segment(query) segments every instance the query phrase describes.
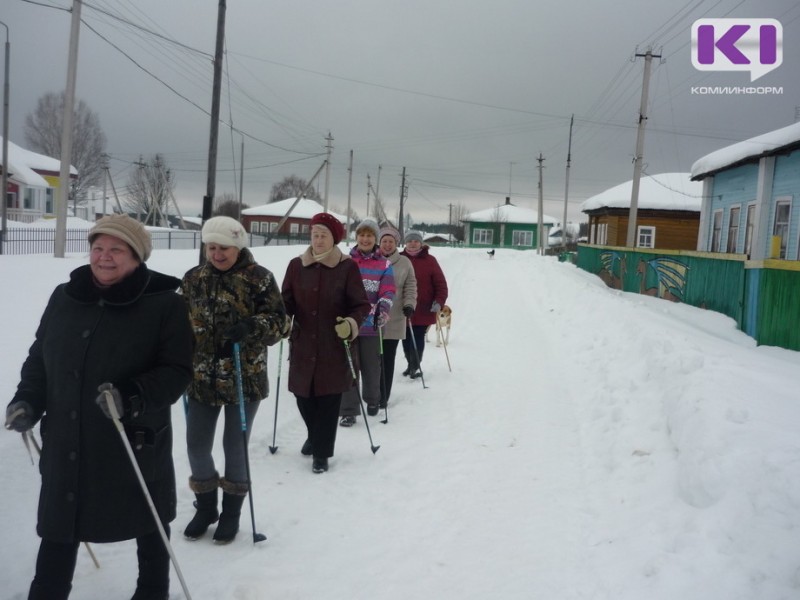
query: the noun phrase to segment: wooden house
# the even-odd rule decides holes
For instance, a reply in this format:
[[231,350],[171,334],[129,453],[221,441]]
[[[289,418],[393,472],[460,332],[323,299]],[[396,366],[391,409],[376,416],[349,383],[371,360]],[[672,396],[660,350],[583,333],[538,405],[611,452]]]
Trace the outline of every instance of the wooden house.
[[[640,178],[636,226],[636,247],[668,249],[695,249],[697,244],[703,186],[692,181],[689,173],[666,173]],[[582,211],[589,216],[589,243],[603,246],[626,247],[633,181],[628,181],[587,199],[582,206]]]
[[[492,208],[470,213],[462,220],[464,227],[465,244],[472,247],[509,247],[523,249],[534,249],[538,247],[538,211],[516,206],[506,199],[506,203]],[[543,234],[546,246],[550,229],[558,223],[558,219],[542,214],[543,226]]]
[[[252,234],[267,235],[271,233],[283,238],[302,239],[309,239],[310,219],[317,213],[324,212],[323,206],[316,201],[304,198],[297,202],[280,231],[277,230],[279,223],[296,202],[296,197],[246,209],[242,211],[242,223],[246,231]],[[328,211],[343,223],[346,223],[346,216]]]

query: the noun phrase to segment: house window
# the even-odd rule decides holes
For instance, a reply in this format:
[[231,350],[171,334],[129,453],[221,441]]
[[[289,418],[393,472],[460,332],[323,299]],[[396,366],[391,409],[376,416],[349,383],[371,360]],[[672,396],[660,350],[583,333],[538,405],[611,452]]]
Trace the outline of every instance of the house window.
[[34,190],[29,187],[24,189],[24,202],[23,209],[34,209]]
[[533,231],[521,231],[514,230],[512,233],[512,246],[533,246]]
[[54,214],[54,192],[53,188],[47,188],[45,191],[45,214]]
[[655,248],[655,238],[656,228],[652,226],[637,226],[637,247],[646,248]]
[[780,237],[780,250],[779,259],[786,259],[786,247],[788,238],[789,220],[791,205],[790,200],[779,200],[776,202],[775,217],[773,231],[773,236]]
[[298,234],[299,230],[299,223],[291,223],[290,226],[290,233],[292,236],[296,236]]
[[301,233],[304,234],[308,234],[309,230],[309,225],[307,224],[303,224],[301,228]]
[[752,242],[754,226],[755,208],[755,204],[750,204],[747,208],[745,232],[744,253],[749,257],[751,253]]
[[492,229],[473,229],[473,244],[493,244],[493,233],[494,233]]
[[260,223],[256,221],[252,221],[250,224],[250,232],[251,234],[255,234],[259,233],[260,229]]
[[[273,232],[277,231],[278,226],[278,222],[269,222],[268,225],[269,232]],[[265,222],[265,231],[267,226]]]
[[729,222],[727,242],[727,253],[736,253],[738,241],[740,214],[740,207],[731,207],[729,214]]
[[718,210],[714,212],[712,230],[711,248],[710,249],[711,252],[721,252],[721,237],[723,210]]

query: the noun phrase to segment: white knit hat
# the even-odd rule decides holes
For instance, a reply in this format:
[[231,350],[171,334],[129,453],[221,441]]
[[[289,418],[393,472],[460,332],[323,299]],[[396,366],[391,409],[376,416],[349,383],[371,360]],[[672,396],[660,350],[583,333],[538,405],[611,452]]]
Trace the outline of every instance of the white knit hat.
[[367,229],[372,233],[376,240],[378,240],[379,234],[379,226],[376,220],[370,217],[366,217],[357,226],[355,231],[357,233],[363,229]]
[[247,243],[247,236],[244,227],[236,220],[230,217],[224,216],[217,216],[206,221],[202,228],[202,242],[205,244],[215,243],[222,246],[242,248],[246,247]]

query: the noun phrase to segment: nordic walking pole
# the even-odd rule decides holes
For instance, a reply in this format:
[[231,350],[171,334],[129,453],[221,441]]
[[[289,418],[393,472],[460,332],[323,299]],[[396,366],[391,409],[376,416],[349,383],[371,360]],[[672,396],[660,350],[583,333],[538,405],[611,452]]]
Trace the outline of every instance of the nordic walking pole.
[[120,415],[116,407],[113,394],[108,390],[103,390],[108,409],[114,423],[119,433],[124,446],[153,516],[162,540],[174,566],[187,600],[191,600],[191,596],[188,589],[164,528],[146,484],[120,419]]
[[437,329],[437,333],[444,349],[448,367],[450,373],[452,370],[449,359],[449,355],[447,349],[447,344],[444,337],[444,333],[441,326],[441,322],[439,317],[439,313],[437,311],[436,315]]
[[384,406],[385,418],[380,423],[387,424],[388,422],[388,398],[386,392],[386,377],[384,361],[383,341],[383,337],[381,328],[378,328],[379,342],[379,351],[381,366],[381,384],[380,388],[381,392],[381,400]]
[[412,344],[417,362],[417,367],[420,373],[420,378],[424,389],[427,389],[424,379],[424,374],[421,366],[421,362],[414,333],[410,318],[407,321],[407,328],[411,337]]
[[[36,451],[38,456],[41,457],[41,448],[37,442],[31,430],[29,430],[22,433],[22,438],[30,457],[33,465],[34,463],[30,449],[29,441],[32,444]],[[93,562],[96,568],[99,569],[100,565],[91,547],[88,542],[84,541],[83,543]],[[25,412],[20,409],[11,415],[10,420],[12,420],[21,412]]]
[[284,341],[282,338],[279,346],[278,365],[278,369],[275,398],[275,406],[273,430],[273,439],[272,444],[269,448],[271,454],[275,454],[278,448],[276,445],[276,433],[280,388],[282,361],[282,357]]
[[233,344],[236,383],[242,428],[245,463],[252,525],[253,537],[253,544],[267,540],[266,535],[256,532],[256,527],[254,515],[254,504],[252,492],[252,485],[250,471],[247,432],[247,423],[244,405],[244,400],[241,367],[240,348],[238,341]]
[[362,415],[365,423],[369,438],[372,451],[374,455],[380,447],[374,445],[369,427],[368,420],[363,404],[358,384],[358,380],[355,371],[351,354],[349,341],[345,339],[343,341],[345,348],[349,366],[355,385],[356,392],[358,397]]

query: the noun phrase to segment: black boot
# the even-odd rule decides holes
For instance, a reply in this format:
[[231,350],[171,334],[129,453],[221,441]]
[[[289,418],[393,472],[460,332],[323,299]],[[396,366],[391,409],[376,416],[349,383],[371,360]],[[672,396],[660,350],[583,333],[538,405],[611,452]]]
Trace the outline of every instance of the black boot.
[[196,480],[190,477],[189,482],[190,488],[195,492],[196,500],[193,504],[197,510],[194,516],[187,526],[184,532],[184,536],[190,540],[195,540],[203,536],[210,525],[217,521],[219,517],[218,508],[217,510],[219,478],[215,477],[212,479],[201,481]]
[[[170,557],[159,532],[157,531],[137,538],[137,555],[139,572],[136,590],[131,600],[169,600],[169,583]],[[164,524],[164,530],[168,538],[170,533],[169,524]]]
[[29,591],[28,600],[67,600],[71,590],[72,585],[45,584],[34,581],[31,585]]
[[222,505],[222,512],[220,516],[218,525],[213,537],[214,542],[220,544],[226,544],[233,541],[239,529],[239,522],[242,506],[248,491],[248,484],[244,483],[230,482],[222,478],[221,485],[223,490]]

